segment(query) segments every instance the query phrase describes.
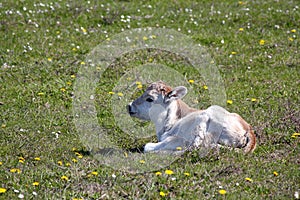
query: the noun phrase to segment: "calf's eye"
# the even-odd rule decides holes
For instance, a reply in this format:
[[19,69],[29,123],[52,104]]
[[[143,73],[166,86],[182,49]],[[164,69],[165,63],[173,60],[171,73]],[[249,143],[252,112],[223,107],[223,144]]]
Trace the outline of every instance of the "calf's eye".
[[149,102],[153,102],[153,99],[149,98],[147,98],[146,101]]

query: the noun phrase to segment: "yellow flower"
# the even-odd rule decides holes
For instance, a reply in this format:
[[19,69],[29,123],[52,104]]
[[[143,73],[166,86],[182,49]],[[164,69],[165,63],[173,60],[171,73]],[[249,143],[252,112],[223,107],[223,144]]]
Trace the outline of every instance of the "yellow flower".
[[146,163],[145,162],[145,160],[140,160],[139,162],[142,164]]
[[193,84],[195,81],[191,79],[187,81],[190,83]]
[[209,89],[208,88],[208,86],[204,85],[203,88],[205,90]]
[[42,92],[37,93],[38,96],[42,96],[46,93]]
[[70,167],[72,165],[70,163],[66,163],[65,165],[66,167]]
[[143,86],[141,85],[137,85],[137,86],[138,89],[142,89]]
[[58,161],[57,164],[61,166],[63,165],[63,162],[62,161]]
[[224,195],[228,192],[227,191],[223,189],[221,189],[220,191],[219,189],[219,194]]
[[114,92],[110,91],[109,94],[111,95],[116,94]]
[[65,83],[68,85],[72,85],[72,82],[69,81]]
[[40,157],[35,157],[34,160],[36,161],[40,161],[41,160]]
[[259,42],[260,45],[264,45],[265,44],[265,40],[261,39]]
[[292,29],[291,31],[292,33],[296,33],[297,32],[296,29]]
[[79,63],[82,65],[85,65],[85,62],[83,61]]
[[52,58],[50,58],[46,59],[50,62],[52,61]]
[[240,30],[241,32],[245,30],[243,28],[239,28],[239,32]]
[[227,100],[227,104],[231,105],[233,102],[232,100]]
[[139,85],[143,84],[139,81],[138,81],[134,84]]
[[163,197],[165,197],[167,194],[162,191],[160,191],[159,195]]
[[230,53],[233,55],[236,55],[238,53],[234,51]]
[[149,57],[148,62],[152,62],[153,60],[154,59],[150,58]]
[[20,163],[24,163],[25,161],[26,160],[22,157],[19,157],[19,161]]
[[77,159],[73,158],[72,161],[72,162],[77,163],[78,162]]
[[244,179],[249,182],[253,182],[253,180],[251,178],[247,177]]
[[90,173],[93,175],[96,176],[98,175],[98,172],[94,171]]
[[2,124],[1,127],[2,128],[6,128],[6,124]]
[[143,38],[144,41],[148,40],[148,39],[145,35]]
[[274,171],[273,174],[274,176],[278,176],[278,172]]
[[190,176],[190,173],[186,172],[183,174],[186,176]]
[[156,35],[151,35],[152,40],[153,39],[156,39]]
[[288,37],[289,41],[293,41],[294,39],[290,37],[289,39]]
[[123,93],[119,92],[116,94],[120,97],[124,96],[123,95]]
[[161,176],[162,174],[162,173],[158,171],[158,172],[155,173],[156,176]]
[[298,137],[299,135],[300,137],[300,133],[295,133],[297,132],[293,133],[291,137],[294,138]]
[[255,98],[251,98],[252,103],[253,102],[256,102],[258,100]]
[[78,159],[79,157],[79,159],[83,158],[83,155],[77,152],[75,152],[75,153]]
[[0,167],[3,163],[4,162],[0,162]]
[[72,76],[71,74],[71,78],[76,78],[76,75],[73,74]]
[[11,174],[12,173],[16,173],[20,174],[21,172],[21,170],[17,168],[14,168],[10,169]]
[[0,194],[3,193],[4,193],[8,190],[4,188],[0,188]]
[[182,147],[176,147],[176,150],[181,151],[182,149]]
[[39,182],[33,182],[32,185],[34,186],[38,186],[39,184]]
[[61,180],[68,181],[70,179],[66,176],[64,174],[61,178]]
[[171,170],[165,170],[165,174],[170,175],[171,175],[175,173]]
[[64,88],[60,88],[60,91],[65,92],[67,90]]

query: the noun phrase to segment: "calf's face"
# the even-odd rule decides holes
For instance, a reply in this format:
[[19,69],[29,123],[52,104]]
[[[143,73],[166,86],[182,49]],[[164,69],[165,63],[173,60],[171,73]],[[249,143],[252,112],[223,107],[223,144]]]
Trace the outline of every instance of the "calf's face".
[[183,97],[187,92],[187,90],[185,87],[181,86],[174,88],[174,91],[171,87],[160,81],[158,82],[152,83],[142,95],[127,106],[127,110],[130,115],[130,116],[140,118],[138,119],[146,120],[150,120],[154,117],[158,116],[160,112],[164,112],[170,104],[173,101]]

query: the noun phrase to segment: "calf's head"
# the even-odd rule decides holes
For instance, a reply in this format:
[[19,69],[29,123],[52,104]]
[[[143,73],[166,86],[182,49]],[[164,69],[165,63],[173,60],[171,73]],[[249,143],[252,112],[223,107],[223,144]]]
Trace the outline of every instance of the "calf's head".
[[173,89],[162,81],[158,81],[151,84],[141,96],[132,102],[127,106],[128,114],[129,112],[130,116],[138,118],[144,120],[150,120],[154,117],[157,117],[160,113],[165,111],[169,108],[172,103],[173,102],[181,98],[186,95],[187,91],[187,88],[183,86],[180,86]]

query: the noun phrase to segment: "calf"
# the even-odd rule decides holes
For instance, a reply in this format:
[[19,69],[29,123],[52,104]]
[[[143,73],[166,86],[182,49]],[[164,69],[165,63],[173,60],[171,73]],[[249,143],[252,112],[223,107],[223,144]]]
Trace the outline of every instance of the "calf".
[[205,110],[198,110],[190,107],[180,99],[187,94],[187,88],[183,86],[180,86],[173,89],[161,81],[151,84],[142,95],[127,106],[130,116],[154,122],[158,143],[147,143],[144,148],[144,152],[161,151],[172,151],[183,150],[205,146],[210,147],[220,145],[243,149],[245,153],[253,152],[256,146],[256,138],[252,127],[243,119],[237,114],[231,113],[219,106],[211,106]]

